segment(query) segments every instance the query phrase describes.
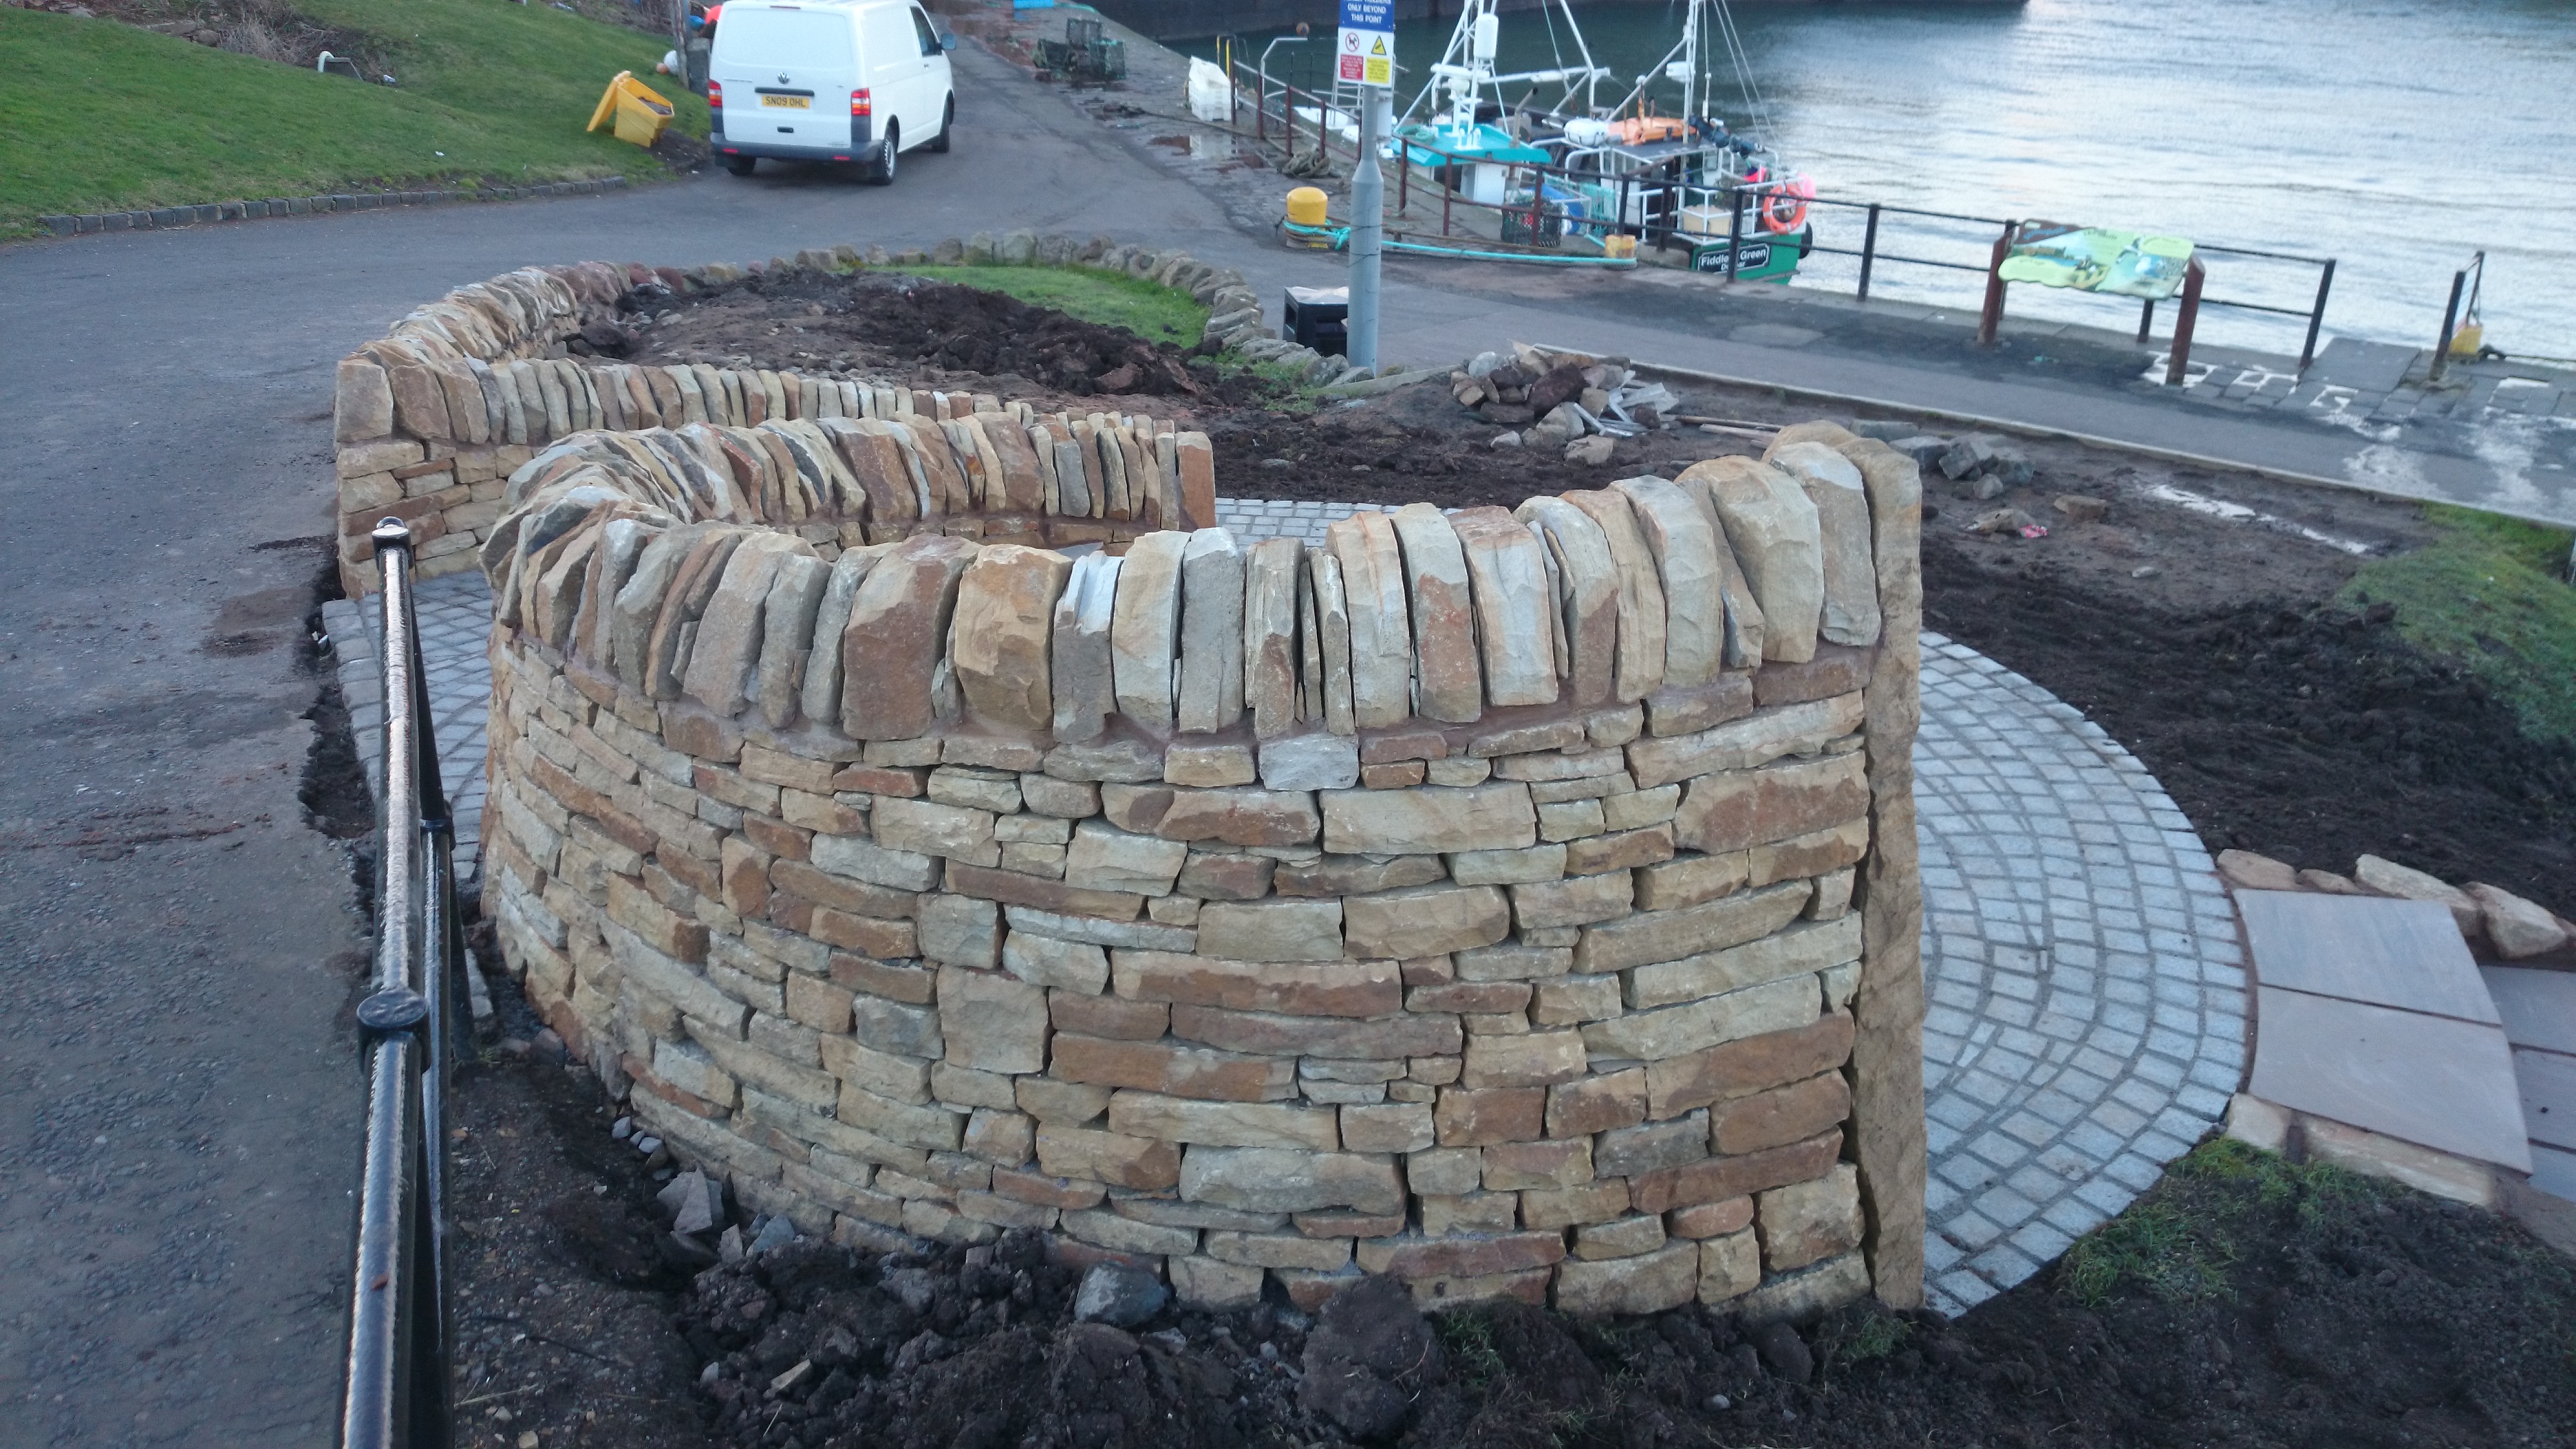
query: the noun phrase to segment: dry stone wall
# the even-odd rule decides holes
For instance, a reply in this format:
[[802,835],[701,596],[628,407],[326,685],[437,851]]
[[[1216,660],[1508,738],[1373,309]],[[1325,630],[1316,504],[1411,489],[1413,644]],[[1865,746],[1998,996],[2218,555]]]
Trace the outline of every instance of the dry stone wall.
[[[1000,441],[1074,426],[1001,404],[943,420],[895,412],[571,437],[514,469],[476,552],[496,589],[484,904],[530,1000],[656,1133],[755,1207],[867,1247],[1040,1227],[1069,1260],[1115,1256],[1163,1272],[1186,1299],[1223,1305],[1279,1287],[1310,1306],[1364,1272],[1392,1273],[1433,1303],[1509,1293],[1576,1311],[1646,1311],[1696,1299],[1763,1316],[1811,1311],[1867,1293],[1918,1303],[1923,1159],[1910,754],[1915,708],[1919,482],[1910,459],[1826,424],[1787,429],[1768,454],[1501,508],[1357,513],[1316,546],[1151,524],[1195,517],[1180,435],[1096,427],[1166,491],[1130,524],[990,506],[1026,498]],[[922,507],[937,458],[986,470],[953,514]],[[1054,500],[1088,458],[1058,459]]]
[[[522,270],[459,289],[417,310],[337,366],[335,406],[342,584],[353,595],[377,586],[367,534],[386,516],[411,525],[424,578],[471,568],[508,506],[504,481],[542,455],[561,465],[635,473],[627,464],[639,447],[668,459],[679,481],[652,501],[679,519],[791,525],[818,542],[839,529],[855,544],[923,530],[1049,543],[1122,542],[1156,528],[1204,526],[1214,515],[1206,439],[1162,420],[1119,414],[1041,415],[989,395],[952,394],[859,377],[690,365],[633,365],[569,354],[567,344],[636,287],[684,293],[746,275],[728,264],[682,269],[588,262]],[[1240,275],[1173,253],[1016,232],[945,243],[921,260],[1039,261],[1100,266],[1183,288],[1216,306],[1250,305]],[[752,270],[850,271],[868,261],[848,246],[753,264]],[[798,446],[832,458],[800,489]]]

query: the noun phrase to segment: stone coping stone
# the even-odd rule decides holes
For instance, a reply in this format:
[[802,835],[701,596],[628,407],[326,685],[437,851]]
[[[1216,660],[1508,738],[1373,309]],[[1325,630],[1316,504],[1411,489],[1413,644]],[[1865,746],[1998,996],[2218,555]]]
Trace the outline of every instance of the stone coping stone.
[[2249,890],[2235,895],[2246,929],[2257,981],[2264,986],[2491,1025],[2499,1024],[2498,1013],[2449,911],[2436,902]]
[[2257,1049],[2249,1091],[2260,1099],[2448,1153],[2528,1173],[2532,1168],[2509,1049],[2500,1026],[2268,986],[2259,987]]

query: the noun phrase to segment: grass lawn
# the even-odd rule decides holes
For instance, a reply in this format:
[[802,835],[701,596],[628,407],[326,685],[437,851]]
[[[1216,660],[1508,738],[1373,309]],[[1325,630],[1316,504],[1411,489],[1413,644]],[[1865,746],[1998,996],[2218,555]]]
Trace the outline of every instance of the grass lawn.
[[2576,741],[2576,587],[2566,580],[2571,533],[2457,507],[2431,505],[2425,515],[2443,531],[2428,547],[2367,565],[2347,584],[2343,598],[2351,604],[2386,602],[2396,606],[2395,626],[2411,643],[2472,672],[2514,706],[2525,731],[2537,739]]
[[1210,313],[1187,294],[1146,280],[1085,267],[920,265],[901,267],[901,272],[1004,294],[1033,305],[1047,307],[1092,323],[1123,328],[1150,342],[1183,348],[1196,345]]
[[550,6],[490,0],[307,0],[300,8],[314,20],[378,36],[401,85],[367,85],[214,49],[103,20],[0,7],[0,52],[11,60],[11,83],[0,87],[0,237],[28,234],[38,216],[320,193],[404,181],[522,183],[623,174],[643,179],[664,174],[662,163],[643,150],[582,129],[603,88],[618,70],[635,70],[676,106],[678,129],[702,137],[707,130],[704,102],[650,71],[667,46],[640,32],[590,21]]

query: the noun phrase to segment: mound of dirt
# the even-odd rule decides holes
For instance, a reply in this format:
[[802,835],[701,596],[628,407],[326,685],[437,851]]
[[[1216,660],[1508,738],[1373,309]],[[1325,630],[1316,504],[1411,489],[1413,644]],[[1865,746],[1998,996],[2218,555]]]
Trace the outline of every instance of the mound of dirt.
[[2326,1169],[2301,1169],[2225,1144],[2203,1150],[2131,1213],[2155,1227],[2110,1231],[2128,1274],[2086,1284],[2065,1265],[1955,1321],[1857,1306],[1810,1327],[1754,1326],[1694,1306],[1638,1319],[1584,1322],[1508,1300],[1425,1318],[1393,1280],[1368,1279],[1329,1302],[1318,1321],[1269,1305],[1214,1316],[1169,1308],[1133,1333],[1070,1319],[1074,1272],[1048,1266],[1033,1236],[914,1260],[803,1244],[700,1274],[678,1321],[692,1346],[722,1368],[702,1388],[725,1446],[898,1446],[903,1449],[1171,1449],[1262,1444],[1399,1444],[1420,1449],[1641,1449],[1710,1444],[1796,1443],[1822,1449],[1880,1449],[1887,1444],[2113,1446],[2559,1444],[2576,1396],[2562,1356],[2576,1323],[2576,1270],[2495,1216]]
[[802,272],[772,280],[762,274],[691,297],[684,306],[665,299],[634,298],[638,310],[656,306],[670,314],[640,332],[627,355],[646,363],[746,356],[764,365],[864,369],[889,363],[999,379],[1008,377],[1071,396],[1117,395],[1196,399],[1206,390],[1180,351],[1155,345],[1123,329],[1096,324],[991,291],[888,272],[868,271],[841,278]]

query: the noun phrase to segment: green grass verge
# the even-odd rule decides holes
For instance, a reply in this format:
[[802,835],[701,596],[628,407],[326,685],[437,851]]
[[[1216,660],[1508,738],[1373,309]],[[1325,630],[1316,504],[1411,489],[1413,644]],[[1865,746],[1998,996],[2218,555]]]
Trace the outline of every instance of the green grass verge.
[[1186,293],[1139,278],[1086,267],[995,265],[917,265],[900,268],[905,273],[1001,293],[1030,304],[1050,308],[1092,323],[1122,328],[1148,341],[1181,348],[1193,347],[1200,339],[1210,312]]
[[2395,627],[2411,644],[2474,673],[2514,708],[2526,733],[2543,740],[2576,740],[2576,589],[2564,577],[2573,537],[2569,532],[2452,506],[2428,505],[2425,516],[2441,530],[2433,542],[2415,551],[2368,564],[2348,582],[2342,596],[2348,604],[2388,603],[2396,606]]
[[300,9],[314,20],[379,37],[401,86],[366,85],[209,48],[112,22],[0,7],[0,52],[11,59],[11,80],[0,91],[0,236],[28,234],[37,217],[360,189],[397,182],[517,184],[622,174],[640,179],[665,174],[661,162],[643,150],[582,129],[611,76],[631,69],[674,103],[678,128],[701,137],[707,130],[704,102],[650,71],[666,46],[641,32],[590,21],[544,4],[517,5],[500,0],[303,0]]
[[2174,1164],[2156,1192],[2076,1242],[2057,1266],[2055,1284],[2087,1307],[2098,1307],[2123,1291],[2140,1291],[2168,1303],[2232,1298],[2229,1271],[2239,1258],[2236,1238],[2253,1214],[2294,1210],[2303,1229],[2312,1231],[2396,1188],[2326,1164],[2298,1164],[2224,1136],[2205,1143]]

